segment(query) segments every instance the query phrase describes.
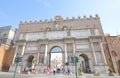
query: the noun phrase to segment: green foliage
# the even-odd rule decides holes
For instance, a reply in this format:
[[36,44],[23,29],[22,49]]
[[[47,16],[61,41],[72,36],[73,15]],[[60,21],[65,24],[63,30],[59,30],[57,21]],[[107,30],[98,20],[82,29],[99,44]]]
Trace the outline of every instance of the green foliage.
[[112,73],[113,71],[113,70],[110,66],[108,69],[109,73]]
[[84,72],[83,71],[82,67],[80,66],[78,70],[79,70],[80,73]]

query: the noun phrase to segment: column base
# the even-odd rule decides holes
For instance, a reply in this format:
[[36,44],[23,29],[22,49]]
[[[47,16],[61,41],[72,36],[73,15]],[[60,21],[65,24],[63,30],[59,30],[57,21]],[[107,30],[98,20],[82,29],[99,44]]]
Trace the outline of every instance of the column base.
[[103,74],[108,73],[108,65],[95,65],[94,68],[94,73],[98,72],[101,73],[105,73]]
[[[15,70],[16,64],[11,64],[9,70],[9,72],[14,72]],[[19,65],[18,64],[16,72],[17,70],[18,74],[21,70],[21,66]]]

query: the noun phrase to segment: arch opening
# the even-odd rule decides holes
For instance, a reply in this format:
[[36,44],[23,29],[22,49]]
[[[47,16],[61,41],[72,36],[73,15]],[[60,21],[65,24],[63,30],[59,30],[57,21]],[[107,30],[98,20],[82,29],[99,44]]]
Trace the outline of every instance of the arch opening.
[[32,55],[28,57],[28,65],[26,66],[31,67],[34,59],[34,56]]
[[83,72],[88,73],[90,73],[91,72],[89,64],[89,60],[87,56],[88,55],[82,54],[80,56],[79,54],[79,59],[80,59],[79,63],[83,70]]
[[62,51],[61,47],[57,46],[56,46],[52,48],[51,48],[50,52],[49,63],[49,67],[54,68],[60,68],[62,65]]

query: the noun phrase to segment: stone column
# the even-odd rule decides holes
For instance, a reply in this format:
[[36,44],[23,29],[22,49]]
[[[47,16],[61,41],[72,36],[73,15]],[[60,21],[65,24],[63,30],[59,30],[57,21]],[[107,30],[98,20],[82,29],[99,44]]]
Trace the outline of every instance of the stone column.
[[39,64],[40,56],[40,46],[38,44],[38,48],[37,57],[37,66]]
[[21,54],[21,56],[23,56],[25,51],[25,47],[26,43],[24,43],[23,46]]
[[44,61],[45,66],[46,65],[47,59],[47,54],[48,48],[48,44],[46,44],[45,46],[45,50]]
[[95,64],[96,65],[97,65],[97,61],[95,51],[93,43],[91,43],[92,51],[94,58],[93,56]]
[[102,54],[103,56],[104,62],[107,66],[106,58],[105,57],[104,50],[102,44],[102,42],[99,42]]
[[67,44],[65,42],[65,64],[67,61]]
[[75,43],[73,43],[73,54],[75,54]]
[[15,58],[17,54],[18,49],[18,45],[16,45],[16,49],[14,55],[12,62],[12,64],[14,64]]

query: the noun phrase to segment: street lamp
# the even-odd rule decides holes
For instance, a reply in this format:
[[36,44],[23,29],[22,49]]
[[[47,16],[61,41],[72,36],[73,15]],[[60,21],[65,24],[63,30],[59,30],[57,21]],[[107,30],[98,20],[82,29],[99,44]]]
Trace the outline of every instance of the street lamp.
[[17,56],[16,55],[15,60],[16,65],[14,73],[13,78],[15,78],[16,74],[17,66],[18,68],[18,63],[22,61],[22,57],[21,56]]
[[78,78],[77,67],[78,57],[76,56],[72,57],[71,58],[71,62],[75,64],[75,68],[76,78]]

